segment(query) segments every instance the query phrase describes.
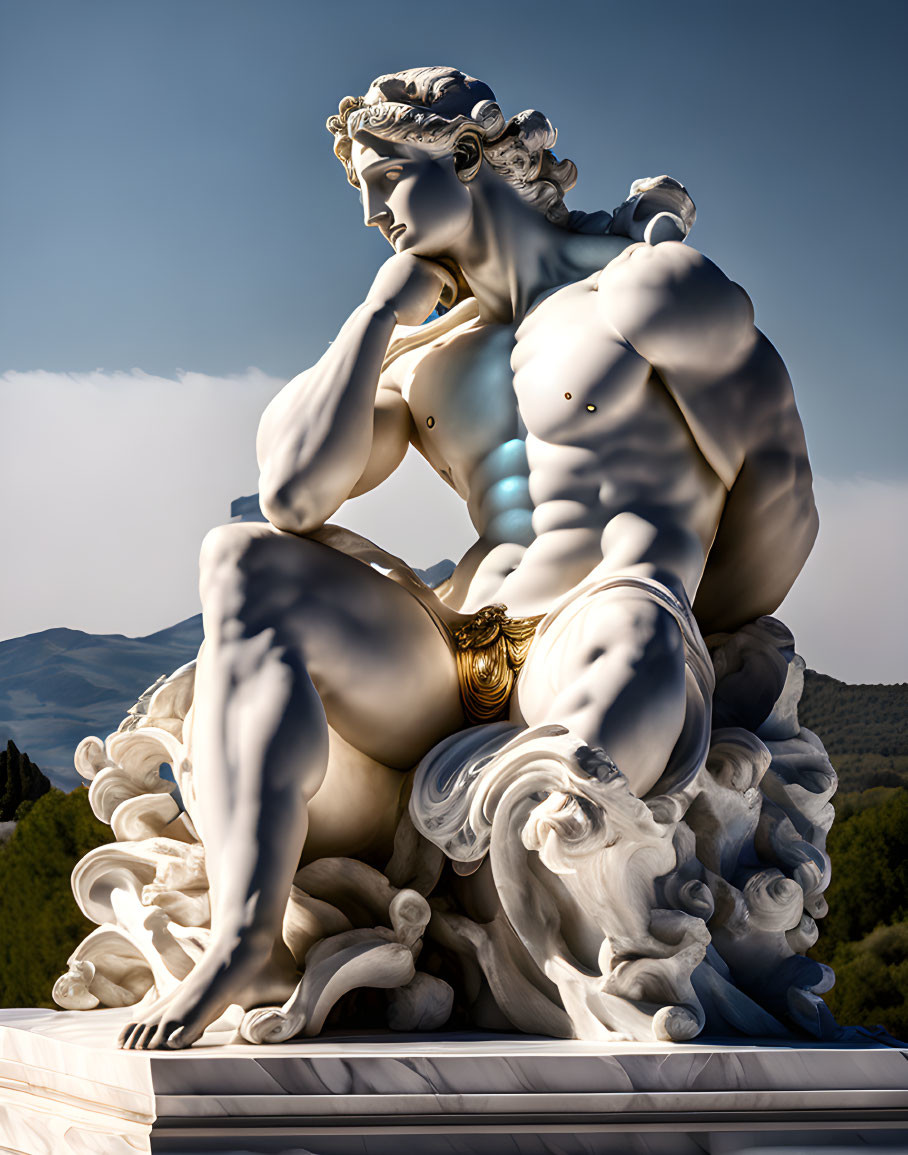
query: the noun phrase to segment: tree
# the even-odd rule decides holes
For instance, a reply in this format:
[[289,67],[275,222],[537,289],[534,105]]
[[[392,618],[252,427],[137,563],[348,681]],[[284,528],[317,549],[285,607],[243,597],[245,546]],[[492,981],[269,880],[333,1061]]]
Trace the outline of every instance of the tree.
[[66,960],[81,940],[94,928],[77,908],[69,882],[74,864],[91,849],[113,839],[110,828],[93,817],[84,787],[67,794],[51,788],[34,802],[0,852],[0,1006],[53,1006],[51,993],[54,981],[66,970]]
[[832,865],[832,882],[827,893],[830,913],[820,923],[820,939],[810,953],[812,957],[833,967],[837,983],[824,998],[840,1024],[868,1026],[883,1025],[893,1036],[908,1037],[908,827],[908,789],[879,786],[873,789],[841,795],[836,801],[837,817],[827,841]]
[[34,802],[51,789],[50,781],[28,757],[26,753],[20,753],[13,741],[9,740],[5,751],[0,751],[0,821],[9,821],[18,818],[17,811],[24,802]]
[[855,812],[843,821],[834,823],[828,839],[828,849],[832,864],[832,881],[827,894],[829,912],[821,925],[820,941],[812,954],[821,961],[831,961],[828,957],[839,943],[860,940],[879,927],[908,919],[908,789],[883,790],[876,794],[880,802]]
[[858,942],[839,944],[832,956],[831,963],[836,974],[836,985],[826,999],[840,1023],[868,1026],[883,1025],[892,1034],[902,1039],[908,1038],[908,922],[899,922],[891,925],[880,926]]

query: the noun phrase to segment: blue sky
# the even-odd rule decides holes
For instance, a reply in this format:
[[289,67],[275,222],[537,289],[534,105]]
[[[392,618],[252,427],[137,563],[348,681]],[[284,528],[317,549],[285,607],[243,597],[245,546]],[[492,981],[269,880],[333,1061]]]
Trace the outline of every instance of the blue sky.
[[[451,63],[489,82],[507,114],[537,106],[559,127],[558,153],[575,159],[581,173],[570,206],[613,208],[634,178],[668,172],[687,184],[700,214],[690,240],[749,290],[760,326],[783,353],[795,383],[830,537],[795,613],[829,671],[874,680],[907,680],[906,617],[898,595],[908,568],[898,522],[908,490],[905,281],[908,253],[901,207],[906,181],[904,60],[908,4],[873,0],[862,5],[804,2],[579,3],[568,7],[516,2],[424,6],[271,0],[0,0],[0,375],[15,448],[4,455],[3,513],[18,559],[0,637],[61,624],[130,633],[158,628],[194,611],[195,541],[254,480],[254,416],[281,381],[313,362],[361,296],[387,251],[379,236],[362,228],[358,199],[332,154],[323,122],[346,92],[362,92],[376,73],[424,63]],[[846,612],[854,640],[832,654],[818,614],[823,589],[823,617]],[[418,544],[428,556],[448,544],[432,532]],[[855,550],[855,525],[869,537]]]

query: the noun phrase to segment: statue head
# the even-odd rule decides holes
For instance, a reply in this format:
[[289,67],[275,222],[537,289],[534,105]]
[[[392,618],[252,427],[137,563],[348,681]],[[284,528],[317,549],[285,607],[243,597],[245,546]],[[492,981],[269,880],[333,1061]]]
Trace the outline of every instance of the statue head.
[[543,113],[529,109],[506,121],[489,86],[453,68],[439,66],[405,70],[376,78],[363,97],[346,97],[340,102],[338,114],[327,119],[327,127],[335,136],[334,152],[343,163],[351,185],[362,187],[354,162],[354,141],[380,142],[406,149],[415,149],[437,158],[451,157],[458,179],[466,185],[474,179],[483,163],[506,182],[521,199],[556,224],[566,225],[570,214],[563,202],[564,194],[576,183],[577,171],[571,160],[558,161],[552,152],[557,132]]
[[549,120],[539,111],[528,110],[506,120],[488,85],[453,68],[440,66],[405,70],[377,77],[362,97],[346,96],[326,125],[335,138],[334,151],[344,166],[349,182],[362,191],[365,223],[378,226],[395,251],[407,250],[445,265],[456,279],[456,292],[442,294],[445,307],[471,293],[454,252],[473,235],[476,198],[509,190],[514,208],[521,203],[570,233],[615,234],[650,243],[685,237],[695,219],[694,205],[682,184],[666,176],[634,182],[627,198],[614,212],[567,210],[563,195],[576,184],[577,168],[570,160],[558,160],[552,152],[557,133]]

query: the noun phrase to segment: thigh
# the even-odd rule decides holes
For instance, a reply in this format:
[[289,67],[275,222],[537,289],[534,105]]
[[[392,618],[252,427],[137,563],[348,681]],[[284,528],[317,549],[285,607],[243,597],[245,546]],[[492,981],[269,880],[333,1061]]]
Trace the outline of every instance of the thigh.
[[[298,654],[322,701],[329,724],[351,745],[382,764],[409,769],[436,742],[464,725],[454,656],[451,643],[416,596],[374,568],[321,542],[278,532],[266,526],[241,525],[221,527],[203,547],[202,586],[206,631],[232,627],[248,637],[268,632],[275,646],[287,647]],[[228,621],[226,627],[217,620],[219,614]]]
[[686,703],[685,645],[681,629],[674,615],[645,591],[631,586],[616,585],[568,604],[535,640],[517,684],[516,704],[512,715],[531,726],[548,723],[563,724],[590,745],[604,748],[628,778],[636,793],[646,792],[663,771],[683,726]]

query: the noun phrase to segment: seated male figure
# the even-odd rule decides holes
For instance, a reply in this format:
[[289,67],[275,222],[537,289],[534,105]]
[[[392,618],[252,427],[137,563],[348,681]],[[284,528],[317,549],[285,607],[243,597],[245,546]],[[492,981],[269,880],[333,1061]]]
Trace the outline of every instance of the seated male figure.
[[[205,845],[212,903],[212,938],[204,956],[179,988],[123,1031],[124,1046],[189,1046],[231,1002],[251,1006],[294,981],[279,942],[284,908],[301,855],[377,853],[396,820],[403,777],[439,741],[464,727],[505,715],[521,726],[557,723],[609,754],[640,797],[657,783],[683,730],[692,605],[702,633],[732,629],[778,607],[810,551],[817,525],[804,440],[787,373],[775,350],[754,327],[751,303],[711,262],[676,239],[650,244],[583,223],[562,204],[576,170],[550,153],[555,134],[541,113],[523,114],[506,124],[488,87],[452,69],[417,69],[376,80],[364,99],[346,99],[331,122],[338,154],[362,194],[365,223],[379,229],[395,250],[320,361],[287,385],[264,413],[258,438],[264,524],[230,524],[208,535],[200,557],[205,642],[198,666],[191,736],[196,825]],[[376,486],[398,466],[411,442],[466,502],[479,537],[437,594],[402,576],[377,550],[324,526],[345,501]],[[454,307],[426,325],[441,295]],[[487,683],[485,659],[497,668],[497,684]]]

